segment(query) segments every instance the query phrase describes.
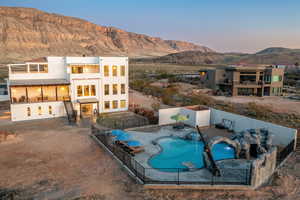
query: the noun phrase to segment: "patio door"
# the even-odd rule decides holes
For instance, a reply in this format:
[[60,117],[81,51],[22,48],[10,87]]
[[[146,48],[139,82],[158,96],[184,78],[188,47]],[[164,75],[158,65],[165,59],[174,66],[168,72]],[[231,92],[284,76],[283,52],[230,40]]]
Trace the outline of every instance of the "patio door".
[[81,104],[81,116],[84,117],[91,117],[93,113],[93,105],[91,104]]

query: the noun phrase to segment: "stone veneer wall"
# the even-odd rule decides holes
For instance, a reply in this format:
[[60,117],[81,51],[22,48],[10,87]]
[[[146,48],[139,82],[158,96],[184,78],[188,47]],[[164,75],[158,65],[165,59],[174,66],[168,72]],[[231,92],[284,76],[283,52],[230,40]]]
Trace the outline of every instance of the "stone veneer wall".
[[269,151],[261,155],[256,159],[252,162],[251,182],[251,185],[255,188],[256,188],[267,182],[274,172],[276,167],[276,159],[277,149],[276,147],[272,147]]

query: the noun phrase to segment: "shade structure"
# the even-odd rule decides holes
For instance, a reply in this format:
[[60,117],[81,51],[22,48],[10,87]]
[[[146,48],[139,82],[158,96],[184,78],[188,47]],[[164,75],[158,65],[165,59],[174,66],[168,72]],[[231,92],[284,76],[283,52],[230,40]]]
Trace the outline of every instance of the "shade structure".
[[126,133],[125,133],[121,135],[116,137],[116,140],[119,141],[126,141],[130,140],[130,135]]
[[133,147],[142,146],[142,145],[139,141],[133,140],[131,140],[127,142],[127,145]]
[[121,130],[115,129],[117,130],[112,130],[111,133],[113,136],[120,136],[124,134],[125,132]]

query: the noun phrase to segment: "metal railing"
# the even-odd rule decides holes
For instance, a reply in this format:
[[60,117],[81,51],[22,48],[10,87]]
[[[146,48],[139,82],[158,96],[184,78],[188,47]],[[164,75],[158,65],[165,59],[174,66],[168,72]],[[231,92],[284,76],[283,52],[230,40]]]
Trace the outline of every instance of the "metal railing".
[[296,140],[292,140],[286,147],[279,152],[279,151],[277,152],[276,165],[277,166],[279,166],[290,154],[294,151],[295,141]]
[[217,185],[251,185],[251,167],[247,168],[220,168],[221,173],[220,177],[215,176],[207,170],[202,168],[189,168],[188,170],[184,168],[147,168],[138,163],[132,155],[110,141],[108,136],[104,132],[100,133],[98,129],[94,135],[92,128],[92,133],[98,140],[100,142],[130,170],[137,178],[145,184],[174,184],[178,185],[182,184]]

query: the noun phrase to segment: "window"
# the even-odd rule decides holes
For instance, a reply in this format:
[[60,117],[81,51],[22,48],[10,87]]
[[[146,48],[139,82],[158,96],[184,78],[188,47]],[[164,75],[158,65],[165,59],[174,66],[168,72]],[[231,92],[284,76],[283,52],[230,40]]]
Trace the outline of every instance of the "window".
[[51,116],[52,114],[52,106],[50,106],[48,107],[49,113]]
[[121,76],[125,76],[125,66],[123,64],[121,67]]
[[41,102],[42,100],[42,91],[40,86],[35,86],[33,87],[27,87],[28,100],[30,103],[33,102]]
[[40,105],[38,108],[38,115],[42,115],[42,109]]
[[120,108],[125,108],[126,106],[126,100],[121,100],[120,103]]
[[11,99],[12,103],[23,103],[27,102],[26,87],[12,87],[11,90]]
[[113,95],[117,95],[118,93],[118,85],[117,84],[113,84]]
[[89,85],[85,85],[84,88],[84,96],[90,96]]
[[104,67],[104,76],[109,76],[109,67],[110,66],[106,65]]
[[118,107],[118,102],[119,101],[115,100],[112,102],[113,106],[112,104],[113,109],[117,109]]
[[83,86],[79,85],[77,87],[77,97],[82,97],[83,96],[82,87]]
[[125,94],[125,84],[121,84],[121,94]]
[[48,71],[48,64],[40,64],[39,67],[39,72],[42,73],[47,73]]
[[112,76],[117,76],[117,66],[112,66]]
[[30,73],[37,73],[38,71],[38,64],[31,64],[29,65]]
[[70,99],[69,94],[69,87],[64,85],[65,86],[58,86],[57,89],[57,97],[58,101],[68,100]]
[[109,86],[110,85],[106,84],[104,86],[104,93],[105,95],[109,95]]
[[56,101],[56,86],[42,86],[43,96],[43,101]]
[[77,65],[71,67],[72,69],[72,74],[79,74],[83,73],[83,67],[84,66],[80,65],[75,66]]
[[110,101],[105,101],[104,104],[104,109],[110,109]]
[[96,90],[95,85],[91,85],[91,96],[96,96]]
[[27,116],[30,117],[31,115],[31,111],[30,107],[27,107]]

